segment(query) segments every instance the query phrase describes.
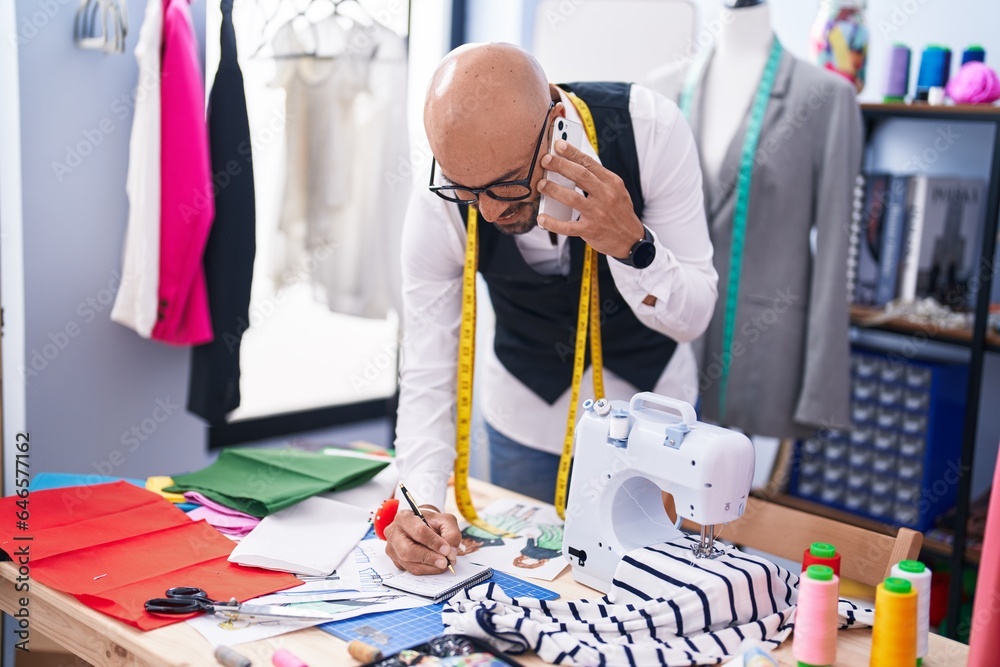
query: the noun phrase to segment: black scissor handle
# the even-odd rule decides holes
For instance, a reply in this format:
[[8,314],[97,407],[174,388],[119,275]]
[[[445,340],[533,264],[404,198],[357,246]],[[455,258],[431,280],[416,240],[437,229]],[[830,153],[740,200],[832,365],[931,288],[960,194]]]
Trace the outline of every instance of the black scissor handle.
[[150,599],[143,604],[146,611],[152,613],[176,615],[205,611],[207,604],[200,599],[192,597],[187,598],[174,597],[162,598]]
[[203,589],[192,587],[175,587],[171,588],[166,591],[166,597],[170,598],[190,600],[196,600],[205,604],[204,608],[206,611],[208,606],[223,606],[235,604],[233,601],[228,602],[212,600]]
[[207,593],[202,589],[196,587],[182,586],[169,588],[165,593],[167,598],[176,598],[185,599],[196,598],[208,600]]

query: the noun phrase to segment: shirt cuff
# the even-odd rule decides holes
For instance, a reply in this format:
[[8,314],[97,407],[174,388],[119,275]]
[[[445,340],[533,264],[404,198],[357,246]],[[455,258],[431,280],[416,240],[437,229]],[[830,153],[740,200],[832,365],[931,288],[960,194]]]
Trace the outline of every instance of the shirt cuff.
[[613,272],[618,289],[626,299],[630,296],[637,301],[636,307],[640,310],[644,309],[651,314],[656,307],[643,304],[642,300],[648,295],[655,295],[664,275],[675,266],[676,261],[670,252],[658,240],[655,232],[647,227],[653,240],[656,251],[654,258],[650,265],[644,268],[640,269],[612,258],[615,268]]
[[[401,480],[417,505],[432,505],[444,512],[448,488],[448,479],[450,475],[438,472],[410,473],[405,480]],[[405,509],[409,509],[407,502],[401,491],[397,488],[396,494]]]

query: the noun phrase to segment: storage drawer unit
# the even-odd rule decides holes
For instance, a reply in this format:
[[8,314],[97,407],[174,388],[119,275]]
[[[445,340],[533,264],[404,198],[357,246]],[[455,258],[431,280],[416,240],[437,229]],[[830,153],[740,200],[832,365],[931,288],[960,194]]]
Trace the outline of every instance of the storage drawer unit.
[[859,349],[852,351],[851,424],[848,430],[824,430],[797,445],[790,489],[792,494],[871,518],[924,531],[932,527],[936,518],[954,505],[957,489],[955,481],[961,445],[961,428],[968,368],[964,365],[925,362]]

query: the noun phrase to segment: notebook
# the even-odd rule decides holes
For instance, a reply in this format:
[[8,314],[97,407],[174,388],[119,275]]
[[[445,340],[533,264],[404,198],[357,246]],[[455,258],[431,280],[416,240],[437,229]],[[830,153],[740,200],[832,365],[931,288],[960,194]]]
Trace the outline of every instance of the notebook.
[[434,575],[416,575],[403,571],[399,571],[391,576],[383,575],[382,582],[385,586],[411,594],[431,599],[436,603],[446,600],[462,590],[476,585],[486,581],[493,576],[493,568],[476,565],[469,562],[464,558],[458,558],[454,564],[455,574],[448,571]]
[[265,517],[233,550],[228,560],[243,565],[312,576],[328,576],[351,553],[368,530],[370,511],[326,498],[315,496]]

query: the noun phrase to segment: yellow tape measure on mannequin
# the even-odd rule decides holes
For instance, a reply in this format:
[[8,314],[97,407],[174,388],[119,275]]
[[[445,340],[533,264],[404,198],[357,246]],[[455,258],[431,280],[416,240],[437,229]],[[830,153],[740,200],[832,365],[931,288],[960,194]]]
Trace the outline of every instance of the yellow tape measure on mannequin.
[[[471,499],[468,486],[475,344],[478,213],[474,206],[469,205],[467,219],[467,235],[462,284],[462,315],[460,327],[457,387],[456,452],[454,488],[457,508],[465,519],[481,529],[499,536],[514,536],[510,532],[492,526],[479,518]],[[588,329],[590,334],[592,370],[595,400],[603,397],[603,376],[598,279],[597,253],[588,245],[585,250],[577,324],[569,413],[556,487],[555,505],[560,518],[564,518],[566,498],[579,393],[584,367]],[[579,112],[591,143],[596,153],[598,148],[595,125],[589,110],[583,101],[571,94],[571,99]]]

